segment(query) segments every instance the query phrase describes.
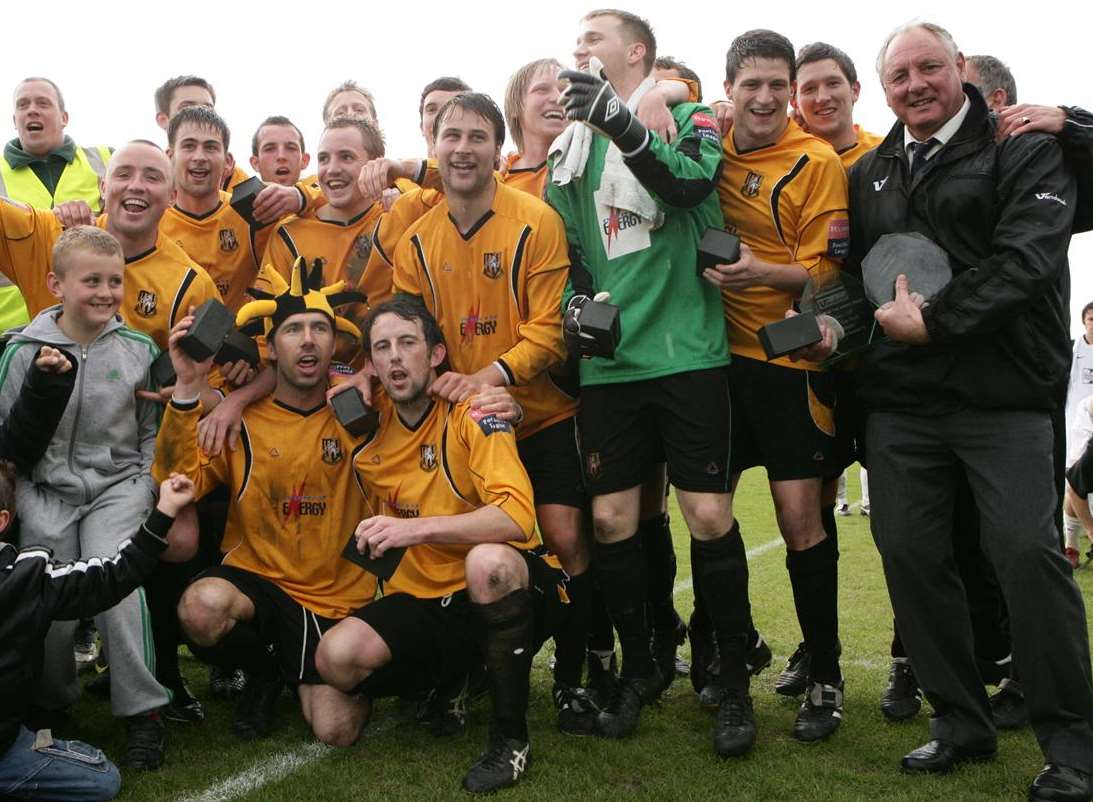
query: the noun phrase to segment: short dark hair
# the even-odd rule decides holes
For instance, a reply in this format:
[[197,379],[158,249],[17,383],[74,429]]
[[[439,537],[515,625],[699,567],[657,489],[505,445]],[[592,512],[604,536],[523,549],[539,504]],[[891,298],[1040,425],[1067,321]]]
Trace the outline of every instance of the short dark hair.
[[1093,311],[1093,301],[1085,305],[1082,310],[1081,314],[1081,318],[1084,323],[1085,316],[1091,311]]
[[268,117],[260,123],[252,138],[252,155],[258,157],[260,143],[259,136],[262,129],[267,126],[284,126],[293,128],[298,136],[301,153],[305,150],[304,138],[302,133],[298,127],[288,118],[282,115],[273,115]]
[[637,42],[643,44],[647,50],[643,61],[645,74],[647,75],[652,72],[656,59],[656,39],[651,24],[645,19],[626,11],[608,8],[594,10],[586,14],[582,19],[586,20],[604,16],[614,16],[619,20],[620,26],[631,42]]
[[792,43],[788,38],[771,30],[763,29],[756,29],[744,33],[735,38],[729,48],[726,57],[726,80],[730,83],[734,83],[737,72],[746,60],[763,58],[783,60],[789,69],[790,81],[796,81],[796,60]]
[[979,76],[979,82],[976,86],[985,97],[1000,88],[1006,95],[1006,105],[1013,105],[1017,103],[1017,93],[1015,79],[1007,65],[997,58],[989,55],[974,55],[966,58],[967,63],[974,66]]
[[[6,460],[0,460],[0,511],[7,510],[13,517],[15,513],[15,466],[10,462]],[[3,533],[0,531],[0,540],[3,540]]]
[[41,76],[31,76],[25,78],[17,84],[17,87],[28,82],[43,82],[49,84],[53,89],[57,95],[58,107],[61,112],[65,112],[65,103],[63,95],[58,85],[51,79]]
[[213,109],[202,106],[193,106],[180,110],[169,122],[167,131],[169,146],[174,147],[179,129],[185,124],[190,123],[205,128],[215,130],[220,134],[225,153],[228,149],[230,144],[230,131],[226,123]]
[[216,94],[210,82],[200,77],[193,75],[181,75],[168,80],[155,90],[155,103],[157,113],[169,114],[170,104],[177,89],[189,86],[195,86],[207,90],[215,106],[216,100]]
[[457,77],[447,76],[443,76],[432,81],[425,86],[421,93],[419,103],[419,120],[423,118],[424,103],[428,95],[435,91],[456,92],[467,92],[471,91],[471,87],[461,79]]
[[858,81],[856,69],[852,59],[842,50],[832,45],[822,42],[815,42],[806,45],[798,52],[796,60],[796,69],[798,70],[804,65],[825,60],[833,60],[843,73],[850,85]]
[[370,91],[363,87],[353,80],[346,80],[335,87],[329,92],[324,102],[322,113],[324,124],[328,124],[332,118],[330,116],[330,107],[335,97],[342,92],[354,92],[360,95],[366,102],[371,109],[373,119],[378,119],[374,97]]
[[680,76],[694,82],[697,88],[698,102],[702,102],[702,87],[701,80],[697,73],[683,62],[670,56],[658,56],[655,61],[654,69],[670,70],[674,70],[680,74]]
[[355,129],[360,133],[363,146],[369,157],[373,159],[385,156],[385,146],[384,137],[379,128],[368,120],[345,117],[337,117],[330,121],[324,130],[347,128]]
[[420,321],[427,346],[431,348],[439,344],[446,344],[443,333],[436,319],[420,297],[403,293],[399,293],[370,311],[362,325],[363,345],[364,354],[369,359],[371,355],[371,332],[377,318],[384,314],[393,314],[406,321]]
[[441,123],[448,116],[456,109],[461,109],[478,115],[489,121],[492,125],[495,137],[495,144],[499,147],[505,142],[505,124],[503,115],[494,101],[487,95],[483,93],[466,92],[453,97],[441,108],[433,122],[433,128],[432,133],[435,140],[438,135]]

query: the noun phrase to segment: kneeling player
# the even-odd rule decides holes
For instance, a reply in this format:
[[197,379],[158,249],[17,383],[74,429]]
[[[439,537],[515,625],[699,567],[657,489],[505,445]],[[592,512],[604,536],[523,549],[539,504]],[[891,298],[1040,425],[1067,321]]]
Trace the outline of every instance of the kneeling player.
[[466,402],[454,403],[428,394],[447,352],[439,325],[419,300],[401,296],[376,308],[365,325],[365,351],[384,390],[373,395],[381,420],[376,434],[356,453],[355,466],[374,513],[356,528],[358,548],[373,559],[398,560],[381,598],[338,624],[322,638],[316,660],[323,679],[346,693],[357,691],[373,697],[400,691],[407,676],[423,673],[425,682],[443,684],[445,677],[427,676],[431,666],[452,666],[473,640],[478,640],[487,664],[492,711],[488,747],[464,778],[464,789],[483,793],[514,784],[527,768],[531,752],[526,721],[531,660],[538,648],[567,614],[566,575],[532,552],[535,517],[531,484],[520,461],[512,426],[499,416],[515,406],[503,389],[494,388]]
[[231,729],[238,738],[251,739],[268,734],[285,680],[297,687],[303,713],[317,738],[332,745],[352,745],[367,718],[368,703],[323,685],[313,661],[318,640],[337,620],[372,600],[377,586],[372,576],[339,556],[349,533],[367,509],[353,478],[353,454],[363,443],[340,426],[324,399],[336,327],[360,335],[352,325],[334,316],[329,302],[339,299],[307,287],[301,269],[297,269],[290,289],[276,299],[252,302],[240,311],[240,325],[257,316],[267,317],[266,338],[276,377],[275,392],[245,410],[240,437],[242,447],[206,457],[198,447],[199,396],[212,360],[196,363],[177,346],[194,321],[187,316],[171,331],[170,353],[178,379],[158,436],[154,473],[159,480],[176,471],[193,479],[197,498],[224,484],[231,493],[221,562],[191,583],[179,604],[180,623],[193,651],[206,661],[228,669],[243,668],[251,675]]

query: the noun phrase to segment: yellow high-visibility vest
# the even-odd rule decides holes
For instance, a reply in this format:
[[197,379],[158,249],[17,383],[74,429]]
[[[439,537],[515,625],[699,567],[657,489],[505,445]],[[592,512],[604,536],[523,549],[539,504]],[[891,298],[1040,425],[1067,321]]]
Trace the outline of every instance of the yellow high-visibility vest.
[[[50,210],[57,204],[73,200],[84,200],[97,215],[101,210],[100,179],[105,176],[106,167],[111,155],[110,150],[103,145],[90,148],[76,147],[74,160],[66,166],[52,196],[30,166],[13,169],[4,157],[0,156],[0,196],[26,203],[35,208]],[[0,331],[29,322],[29,316],[18,289],[4,280],[0,285]]]
[[111,154],[106,146],[96,146],[90,148],[76,147],[74,160],[66,166],[52,196],[30,166],[25,166],[13,169],[4,158],[0,157],[0,195],[23,202],[40,209],[52,209],[56,204],[73,200],[84,200],[96,214],[101,212],[100,181],[105,174]]

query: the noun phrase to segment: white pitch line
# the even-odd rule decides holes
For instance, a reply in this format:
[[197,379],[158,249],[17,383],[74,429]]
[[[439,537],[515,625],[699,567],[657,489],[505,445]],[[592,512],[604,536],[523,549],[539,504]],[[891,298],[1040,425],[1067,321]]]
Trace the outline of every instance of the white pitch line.
[[307,765],[317,761],[334,749],[318,742],[313,742],[296,749],[277,754],[228,779],[213,786],[200,794],[184,797],[180,802],[227,802],[279,780]]
[[[284,778],[338,750],[319,742],[311,742],[297,749],[280,753],[258,763],[246,770],[212,786],[202,793],[181,798],[178,802],[228,802]],[[388,732],[400,723],[402,719],[390,718],[378,725],[367,728],[361,738],[372,738]]]
[[[749,561],[784,544],[783,538],[779,537],[755,547],[746,552],[746,557]],[[693,580],[691,576],[676,583],[673,589],[673,593],[676,594],[689,590],[693,587]]]

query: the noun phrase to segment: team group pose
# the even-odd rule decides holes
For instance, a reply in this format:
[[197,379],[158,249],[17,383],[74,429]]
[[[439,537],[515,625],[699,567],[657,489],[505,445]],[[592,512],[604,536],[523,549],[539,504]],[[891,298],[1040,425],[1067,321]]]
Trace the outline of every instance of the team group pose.
[[[782,539],[801,639],[776,680],[775,692],[801,700],[787,731],[802,744],[846,737],[838,600],[840,477],[856,461],[869,471],[868,514],[894,612],[892,662],[879,709],[892,721],[932,708],[927,741],[899,761],[906,773],[939,773],[996,756],[998,729],[1031,727],[1045,759],[1027,798],[1073,802],[1093,799],[1093,691],[1085,607],[1072,573],[1093,530],[1093,367],[1093,304],[1084,309],[1085,336],[1069,341],[1069,237],[1093,227],[1093,116],[1079,108],[1017,104],[1015,78],[996,56],[965,56],[945,28],[922,21],[895,28],[879,48],[875,71],[896,121],[887,133],[868,133],[853,121],[862,78],[841,48],[818,41],[799,49],[775,30],[751,30],[727,41],[723,99],[705,106],[700,78],[681,61],[659,54],[650,23],[624,10],[600,9],[580,18],[572,64],[537,58],[513,72],[502,106],[452,75],[434,79],[419,94],[422,153],[389,155],[374,96],[354,80],[329,91],[313,153],[293,120],[271,113],[254,132],[246,160],[204,77],[170,78],[154,94],[163,140],[81,148],[67,136],[64,94],[48,77],[28,77],[14,87],[15,138],[0,158],[0,634],[0,797],[108,800],[121,788],[117,767],[99,748],[63,738],[78,693],[73,638],[94,620],[104,643],[97,686],[126,730],[125,767],[152,771],[168,759],[166,721],[200,722],[205,712],[178,670],[180,644],[209,666],[211,693],[238,699],[230,730],[242,741],[268,737],[287,686],[316,740],[346,748],[362,737],[377,698],[410,698],[436,738],[463,732],[473,699],[488,698],[489,737],[461,780],[466,792],[489,793],[520,782],[538,760],[527,718],[532,657],[553,640],[551,699],[563,734],[640,740],[643,713],[677,676],[677,647],[689,636],[695,703],[715,709],[711,751],[728,762],[761,748],[749,682],[773,660],[749,596],[748,559],[733,504],[742,472],[763,466]],[[689,540],[695,611],[684,624],[672,600],[677,565],[665,498],[674,491]],[[779,351],[770,345],[787,328],[814,333]],[[731,257],[709,245],[713,236],[737,243]],[[854,302],[823,305],[833,286]]]

